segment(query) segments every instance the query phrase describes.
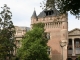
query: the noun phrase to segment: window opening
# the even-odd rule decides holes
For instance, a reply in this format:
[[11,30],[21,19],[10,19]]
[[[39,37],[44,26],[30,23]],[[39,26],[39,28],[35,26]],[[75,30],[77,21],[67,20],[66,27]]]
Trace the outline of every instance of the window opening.
[[51,53],[51,49],[52,48],[48,47],[47,52],[50,56]]
[[76,45],[79,45],[79,41],[76,41]]
[[54,13],[53,10],[47,10],[49,11],[45,11],[46,15],[47,16],[52,15]]
[[49,41],[50,37],[50,33],[47,33],[47,38]]

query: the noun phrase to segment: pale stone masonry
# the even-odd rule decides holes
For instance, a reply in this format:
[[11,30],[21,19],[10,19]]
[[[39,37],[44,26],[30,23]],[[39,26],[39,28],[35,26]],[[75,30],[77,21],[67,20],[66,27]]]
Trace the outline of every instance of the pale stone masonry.
[[68,56],[68,60],[78,60],[78,56],[80,56],[80,29],[78,28],[76,28],[68,32],[68,46],[67,50]]
[[14,42],[16,46],[16,48],[14,48],[14,53],[12,54],[16,55],[17,49],[21,47],[21,41],[24,36],[27,32],[28,31],[31,29],[28,27],[15,26],[15,42]]

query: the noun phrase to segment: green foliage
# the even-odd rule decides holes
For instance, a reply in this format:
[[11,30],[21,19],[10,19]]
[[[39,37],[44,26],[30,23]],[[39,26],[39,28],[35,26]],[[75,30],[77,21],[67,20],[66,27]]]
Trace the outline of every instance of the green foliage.
[[3,8],[2,6],[1,8],[3,9],[0,14],[0,60],[6,60],[7,57],[11,58],[13,54],[13,47],[15,46],[14,43],[14,35],[15,29],[14,31],[14,26],[11,20],[12,14],[9,10],[11,8],[7,7],[6,3]]
[[80,60],[80,56],[78,56],[78,60]]
[[44,24],[42,23],[37,23],[39,24],[34,24],[32,30],[30,30],[30,31],[26,33],[25,38],[23,38],[22,43],[22,45],[19,49],[17,55],[18,56],[20,60],[50,60],[48,55],[47,52],[47,43],[48,39],[47,39],[45,34],[44,31]]
[[37,24],[33,24],[33,28],[38,28],[36,27],[44,29],[43,26],[44,28],[44,24],[43,23],[39,23]]
[[53,7],[52,4],[53,6],[55,1],[53,0],[52,0],[47,0],[46,3],[46,7]]
[[55,0],[58,2],[56,2],[58,7],[62,13],[66,13],[64,12],[70,11],[71,14],[76,15],[80,14],[80,5],[79,0]]
[[61,13],[65,13],[69,11],[70,11],[71,14],[78,17],[76,18],[79,18],[80,16],[80,0],[47,0],[46,5],[46,7],[51,7],[51,5],[55,5],[55,6],[60,12]]

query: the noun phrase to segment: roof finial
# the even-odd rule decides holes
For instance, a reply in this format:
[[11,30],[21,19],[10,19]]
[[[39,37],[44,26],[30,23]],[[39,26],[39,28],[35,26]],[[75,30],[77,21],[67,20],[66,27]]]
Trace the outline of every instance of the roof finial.
[[34,9],[35,11],[35,6]]
[[31,18],[36,18],[37,17],[36,12],[34,7],[34,11]]
[[34,6],[34,11],[36,11],[35,8]]

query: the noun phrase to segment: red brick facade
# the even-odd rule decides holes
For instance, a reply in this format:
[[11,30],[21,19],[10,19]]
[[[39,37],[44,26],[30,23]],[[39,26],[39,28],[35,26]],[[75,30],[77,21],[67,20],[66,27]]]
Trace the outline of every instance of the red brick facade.
[[[39,23],[40,22],[45,23],[45,27],[43,28],[45,28],[45,32],[51,33],[50,34],[50,39],[47,44],[50,48],[50,56],[51,60],[63,60],[61,59],[66,60],[67,58],[67,48],[68,34],[68,21],[67,14],[62,14],[64,15],[52,16],[38,17],[37,18],[35,17],[33,18],[32,16],[31,21],[31,25],[35,23]],[[66,45],[62,47],[61,48],[60,42],[64,42],[65,43],[66,41]]]

